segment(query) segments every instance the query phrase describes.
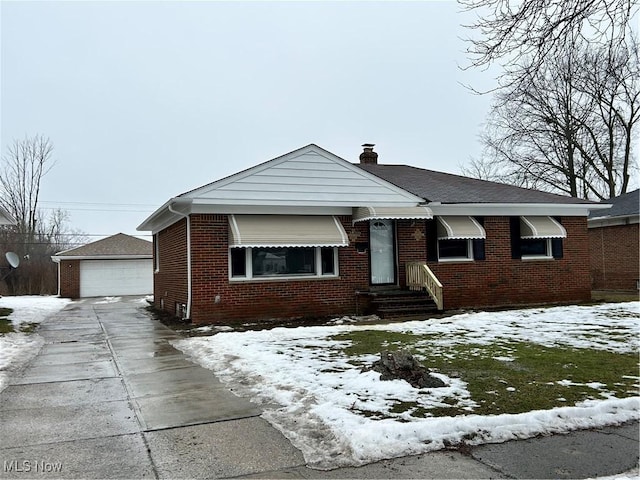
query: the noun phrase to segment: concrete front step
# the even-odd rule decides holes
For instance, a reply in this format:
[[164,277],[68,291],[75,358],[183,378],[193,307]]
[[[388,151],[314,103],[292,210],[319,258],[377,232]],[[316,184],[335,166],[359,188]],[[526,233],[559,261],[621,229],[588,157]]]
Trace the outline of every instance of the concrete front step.
[[389,318],[421,316],[438,313],[437,307],[421,306],[407,307],[399,306],[394,307],[378,308],[376,314],[382,318]]
[[393,289],[395,290],[372,292],[372,306],[377,314],[383,318],[396,318],[406,316],[418,316],[422,314],[428,314],[437,312],[437,308],[432,299],[423,292],[413,292],[406,290]]

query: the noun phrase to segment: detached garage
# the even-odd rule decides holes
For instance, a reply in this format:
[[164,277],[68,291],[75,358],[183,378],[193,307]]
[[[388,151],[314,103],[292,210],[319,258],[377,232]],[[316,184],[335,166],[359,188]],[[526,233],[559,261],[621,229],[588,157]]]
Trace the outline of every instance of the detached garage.
[[70,298],[108,296],[142,295],[151,294],[153,290],[153,275],[152,242],[120,233],[80,247],[60,252],[51,258],[58,264],[59,296]]

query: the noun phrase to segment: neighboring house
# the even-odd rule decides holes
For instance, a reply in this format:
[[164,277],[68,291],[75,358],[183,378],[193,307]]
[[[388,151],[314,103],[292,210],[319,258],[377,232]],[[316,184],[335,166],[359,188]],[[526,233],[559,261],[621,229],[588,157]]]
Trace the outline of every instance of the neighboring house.
[[589,252],[586,220],[590,209],[607,208],[591,202],[402,165],[379,165],[372,145],[366,145],[359,164],[351,163],[313,144],[170,199],[137,228],[154,234],[154,297],[156,307],[200,323],[230,322],[251,319],[335,315],[362,312],[373,296],[390,289],[426,290],[440,308],[485,307],[554,302],[576,302],[590,300]]
[[151,294],[153,290],[153,276],[152,243],[142,239],[120,233],[73,249],[57,253],[51,259],[58,264],[59,296],[72,298],[106,296],[139,295]]
[[592,212],[588,219],[589,236],[591,260],[591,275],[593,288],[597,290],[615,290],[630,291],[639,289],[640,269],[639,249],[640,245],[640,229],[639,216],[640,204],[639,189],[608,200],[601,203],[613,205],[609,210]]
[[16,225],[17,223],[16,219],[10,214],[7,210],[0,206],[0,225]]
[[[0,264],[3,264],[0,268],[0,278],[4,279],[8,277],[12,267],[10,262],[9,257],[5,256],[10,252],[7,252],[7,246],[3,244],[4,245],[0,245]],[[7,225],[16,225],[17,223],[16,219],[4,208],[0,205],[0,226]],[[7,287],[4,282],[0,282],[0,293],[6,293],[5,288]],[[18,258],[17,256],[13,258]]]

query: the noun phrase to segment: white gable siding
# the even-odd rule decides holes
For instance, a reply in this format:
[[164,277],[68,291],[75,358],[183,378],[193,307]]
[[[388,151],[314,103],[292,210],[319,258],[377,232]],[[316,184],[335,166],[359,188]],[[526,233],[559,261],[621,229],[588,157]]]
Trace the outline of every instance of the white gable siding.
[[290,153],[172,198],[150,216],[139,226],[137,230],[150,230],[155,233],[192,213],[320,215],[351,215],[351,207],[411,207],[423,203],[423,199],[376,176],[315,145],[311,144]]
[[245,175],[241,174],[201,188],[188,194],[197,203],[209,203],[243,205],[348,206],[371,205],[395,205],[404,206],[415,205],[420,199],[341,160],[317,152],[311,148],[296,155],[286,156],[267,163],[258,168],[247,171]]

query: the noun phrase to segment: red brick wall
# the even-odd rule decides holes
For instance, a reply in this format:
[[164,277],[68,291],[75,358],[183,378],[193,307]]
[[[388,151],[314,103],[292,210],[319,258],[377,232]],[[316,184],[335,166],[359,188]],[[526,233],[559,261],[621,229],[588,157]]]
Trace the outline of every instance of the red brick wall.
[[406,286],[406,272],[405,267],[408,262],[424,262],[426,259],[426,225],[424,221],[396,220],[396,234],[398,270],[398,281],[401,286]]
[[[351,239],[350,247],[338,248],[340,277],[336,279],[311,279],[290,281],[256,280],[248,282],[230,282],[228,268],[228,221],[226,215],[191,215],[192,250],[192,322],[197,323],[222,323],[275,318],[351,314],[356,310],[356,291],[369,289],[369,253],[357,253],[355,242],[369,242],[368,222],[359,222],[352,228],[350,216],[339,217]],[[590,298],[588,238],[585,217],[566,217],[561,220],[569,236],[563,243],[564,257],[557,260],[519,260],[511,258],[509,217],[485,217],[484,226],[487,233],[485,261],[450,263],[427,262],[444,285],[445,308],[500,306],[523,304],[584,301]],[[187,303],[185,220],[164,230],[157,236],[160,248],[160,271],[154,275],[155,303],[160,308],[160,299],[164,298],[165,310],[175,313],[175,302]],[[399,284],[405,284],[405,263],[412,261],[425,261],[427,250],[425,221],[399,220],[397,224]],[[366,306],[366,298],[360,297],[359,312]]]
[[[357,253],[353,242],[349,247],[338,248],[339,264],[339,279],[311,279],[291,281],[257,280],[246,282],[230,282],[228,268],[228,221],[226,215],[192,215],[191,227],[192,237],[192,257],[193,289],[192,322],[197,323],[218,323],[275,318],[307,317],[353,313],[355,309],[355,291],[368,289],[368,255]],[[359,224],[355,227],[351,227],[351,217],[340,217],[347,233],[358,233],[357,241],[368,240],[367,224]]]
[[482,261],[451,263],[427,262],[443,285],[445,308],[503,306],[526,304],[586,301],[590,298],[589,256],[586,217],[565,217],[560,220],[567,231],[567,238],[563,240],[563,259],[525,260],[511,258],[509,217],[484,217],[484,226],[487,236],[485,247],[486,260]]
[[640,277],[640,260],[639,256],[640,234],[640,225],[636,224],[600,227],[589,229],[589,240],[591,264],[591,281],[594,289],[618,290],[624,290],[628,291],[637,290],[637,282]]
[[[154,265],[156,265],[155,255],[159,249],[159,270],[154,273],[154,299],[155,307],[173,314],[176,314],[176,303],[186,304],[188,295],[187,284],[187,253],[186,230],[186,220],[181,220],[176,223],[154,235]],[[158,241],[158,248],[155,247]]]
[[61,297],[68,298],[80,298],[80,260],[61,260],[59,266],[59,281],[60,283],[59,288]]

